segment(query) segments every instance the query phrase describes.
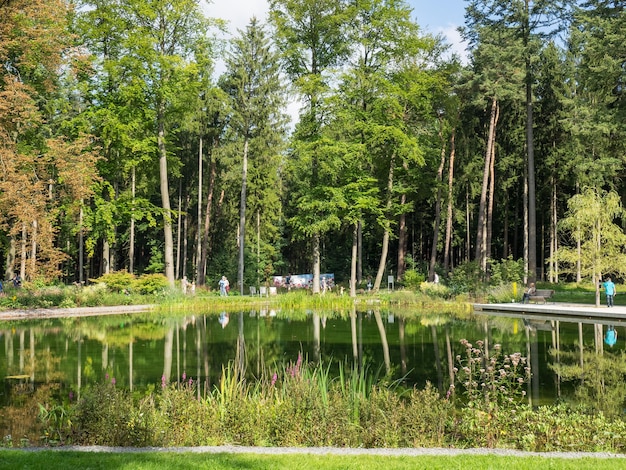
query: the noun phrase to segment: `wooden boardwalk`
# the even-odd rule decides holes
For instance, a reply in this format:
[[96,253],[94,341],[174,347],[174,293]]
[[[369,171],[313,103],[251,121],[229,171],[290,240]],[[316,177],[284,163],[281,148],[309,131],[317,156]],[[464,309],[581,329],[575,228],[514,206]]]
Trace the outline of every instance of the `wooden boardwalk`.
[[609,308],[604,305],[597,307],[593,305],[561,303],[535,304],[509,303],[496,303],[492,304],[474,304],[474,314],[481,314],[530,319],[554,320],[595,324],[620,325],[626,325],[626,307],[620,306]]

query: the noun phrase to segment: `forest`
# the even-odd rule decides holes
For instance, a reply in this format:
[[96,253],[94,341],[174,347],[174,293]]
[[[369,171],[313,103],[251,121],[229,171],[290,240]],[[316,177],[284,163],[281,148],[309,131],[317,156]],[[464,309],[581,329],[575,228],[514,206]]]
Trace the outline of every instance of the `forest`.
[[312,293],[320,292],[319,273],[334,273],[336,281],[349,286],[351,295],[369,279],[377,291],[391,274],[400,282],[408,269],[445,279],[461,266],[470,266],[487,280],[494,260],[514,260],[523,263],[527,281],[596,280],[604,274],[624,275],[626,244],[622,221],[626,95],[626,2],[602,0],[467,0],[462,35],[468,46],[466,61],[450,53],[444,38],[422,32],[418,15],[402,0],[270,0],[268,18],[250,18],[248,25],[225,41],[225,21],[211,16],[211,5],[195,0],[0,0],[0,248],[6,280],[18,273],[25,281],[83,283],[113,271],[165,274],[170,286],[183,277],[214,289],[223,274],[237,291],[264,282],[274,275],[313,273]]

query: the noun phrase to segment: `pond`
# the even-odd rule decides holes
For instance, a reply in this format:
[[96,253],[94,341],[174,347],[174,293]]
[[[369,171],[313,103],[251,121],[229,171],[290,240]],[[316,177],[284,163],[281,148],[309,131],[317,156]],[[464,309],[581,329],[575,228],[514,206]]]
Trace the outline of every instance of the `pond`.
[[[139,313],[90,317],[10,321],[0,322],[0,375],[4,382],[0,394],[0,432],[3,436],[21,431],[15,426],[32,420],[26,418],[38,404],[56,393],[75,400],[86,385],[108,379],[139,394],[163,383],[192,379],[203,392],[218,385],[223,366],[236,361],[244,367],[249,378],[277,370],[280,364],[295,362],[300,353],[306,360],[330,365],[331,374],[338,374],[339,364],[363,367],[376,378],[387,377],[405,385],[423,387],[428,381],[445,394],[451,382],[452,368],[459,365],[456,357],[466,355],[461,340],[482,341],[488,350],[500,343],[503,354],[519,353],[530,359],[532,375],[527,395],[532,405],[549,403],[572,394],[576,381],[562,381],[554,366],[559,361],[581,362],[589,350],[617,357],[624,351],[624,324],[563,322],[551,317],[531,318],[472,315],[465,319],[436,314],[400,315],[378,309],[339,314],[315,312],[287,312],[259,309],[236,313],[186,314]],[[612,327],[617,334],[611,346],[603,342],[605,332]]]

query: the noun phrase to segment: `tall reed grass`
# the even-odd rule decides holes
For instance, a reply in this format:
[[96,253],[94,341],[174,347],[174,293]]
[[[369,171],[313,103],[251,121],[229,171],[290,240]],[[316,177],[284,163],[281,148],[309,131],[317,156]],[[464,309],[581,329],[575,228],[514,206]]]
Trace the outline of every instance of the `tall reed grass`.
[[185,376],[174,383],[163,382],[161,388],[140,396],[130,394],[109,380],[88,389],[77,403],[70,405],[62,414],[63,419],[48,419],[45,435],[59,436],[59,443],[85,445],[95,444],[114,446],[189,446],[212,445],[377,447],[439,447],[443,446],[513,448],[535,451],[557,450],[624,452],[626,444],[626,422],[621,418],[610,419],[601,415],[589,415],[582,409],[573,409],[564,404],[534,409],[524,402],[519,386],[528,372],[505,367],[511,361],[523,363],[521,356],[515,355],[496,360],[485,368],[476,366],[484,353],[480,343],[475,348],[467,341],[467,358],[459,358],[458,394],[448,392],[445,396],[429,384],[422,389],[402,387],[400,383],[386,383],[383,376],[380,380],[366,368],[341,367],[337,377],[331,377],[328,364],[311,364],[300,354],[296,360],[265,369],[256,380],[250,381],[234,362],[223,368],[219,382],[212,389],[201,391],[194,380]]

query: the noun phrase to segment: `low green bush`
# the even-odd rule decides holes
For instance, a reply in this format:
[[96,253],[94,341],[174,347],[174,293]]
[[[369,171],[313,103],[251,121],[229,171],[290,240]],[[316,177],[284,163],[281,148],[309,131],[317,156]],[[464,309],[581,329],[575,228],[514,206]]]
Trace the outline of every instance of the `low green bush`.
[[139,293],[146,295],[146,294],[151,295],[165,293],[168,287],[168,283],[167,279],[164,275],[160,274],[145,274],[136,279],[135,286]]
[[99,278],[94,281],[97,283],[101,283],[105,284],[108,289],[114,292],[119,292],[131,291],[136,280],[133,274],[129,273],[125,270],[121,270],[105,274]]

